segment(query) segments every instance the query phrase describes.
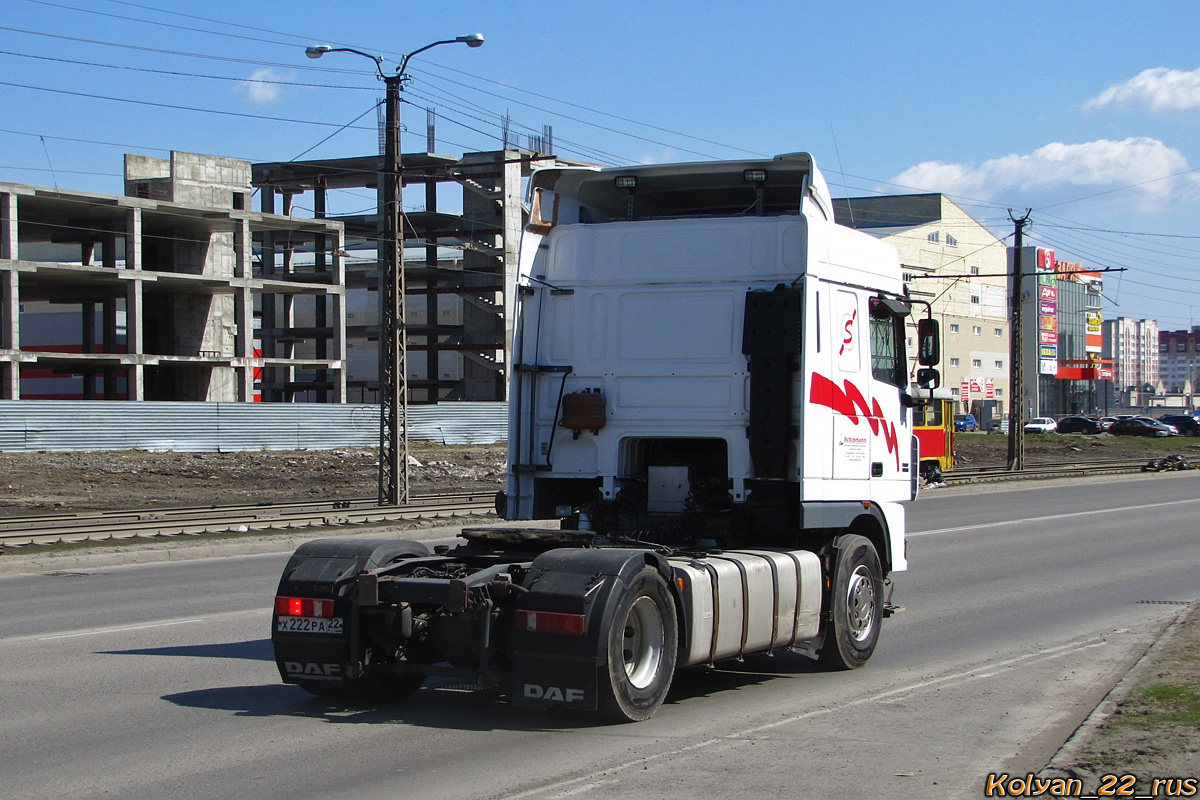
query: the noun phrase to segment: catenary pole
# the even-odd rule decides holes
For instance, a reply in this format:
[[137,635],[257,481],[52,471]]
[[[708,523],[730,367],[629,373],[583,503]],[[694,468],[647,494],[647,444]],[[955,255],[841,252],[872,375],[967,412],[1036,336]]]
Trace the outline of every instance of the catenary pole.
[[1017,471],[1023,470],[1023,433],[1024,371],[1022,314],[1024,279],[1023,252],[1023,232],[1028,223],[1031,209],[1027,209],[1024,216],[1016,219],[1009,208],[1009,218],[1014,224],[1014,243],[1012,265],[1010,276],[1010,385],[1007,469]]
[[384,226],[382,249],[383,270],[381,291],[379,385],[380,413],[380,453],[378,477],[378,501],[380,505],[408,504],[409,496],[405,306],[406,281],[402,258],[402,182],[400,108],[400,94],[408,77],[406,71],[409,60],[414,56],[441,45],[462,43],[474,48],[483,45],[484,37],[478,33],[458,36],[454,39],[436,41],[404,55],[395,73],[389,75],[384,71],[382,57],[351,48],[334,48],[328,45],[309,46],[305,52],[309,58],[317,59],[330,52],[349,52],[375,61],[378,77],[385,82],[385,128],[382,185]]

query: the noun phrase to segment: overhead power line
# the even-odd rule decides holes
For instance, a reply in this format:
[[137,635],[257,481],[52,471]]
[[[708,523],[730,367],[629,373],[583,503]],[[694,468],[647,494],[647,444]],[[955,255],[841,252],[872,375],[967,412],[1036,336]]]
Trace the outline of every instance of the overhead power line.
[[[315,120],[306,120],[212,109],[100,95],[0,81],[0,86],[4,86],[97,100],[101,100],[153,107],[251,119],[338,128],[346,127],[337,123]],[[371,128],[359,128],[365,130],[375,130]]]
[[[110,64],[44,56],[0,50],[0,55],[5,55],[73,65],[156,74],[177,77],[183,77],[221,81],[245,84],[249,83],[314,88],[361,91],[378,91],[373,87],[308,83],[275,79],[222,76],[122,65]],[[281,69],[292,69],[281,65]]]

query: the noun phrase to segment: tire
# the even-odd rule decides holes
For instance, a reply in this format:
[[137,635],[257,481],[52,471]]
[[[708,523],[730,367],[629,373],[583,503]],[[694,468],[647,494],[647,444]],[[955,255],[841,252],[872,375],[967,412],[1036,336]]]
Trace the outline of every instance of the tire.
[[664,700],[671,685],[677,656],[678,628],[674,601],[666,582],[656,569],[648,566],[634,577],[618,602],[607,636],[607,665],[598,669],[599,712],[606,718],[620,722],[642,721],[652,716]]
[[861,667],[871,657],[879,637],[883,608],[883,590],[881,566],[874,546],[867,538],[857,535],[845,535],[835,541],[835,562],[830,599],[831,618],[819,658],[820,663],[830,669],[847,670]]
[[1183,435],[1186,437],[1190,438],[1195,436],[1195,432],[1190,429],[1186,429],[1188,430],[1185,430]]
[[425,682],[426,676],[421,674],[394,676],[373,676],[334,683],[301,681],[296,684],[305,691],[317,697],[355,704],[378,704],[403,702],[417,692]]

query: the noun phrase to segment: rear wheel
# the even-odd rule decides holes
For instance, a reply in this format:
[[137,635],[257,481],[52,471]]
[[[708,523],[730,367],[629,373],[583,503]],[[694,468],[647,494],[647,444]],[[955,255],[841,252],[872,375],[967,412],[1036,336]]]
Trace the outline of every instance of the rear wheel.
[[599,707],[604,716],[617,721],[640,721],[652,716],[664,700],[671,684],[676,661],[678,633],[674,602],[666,582],[656,569],[647,567],[630,582],[619,602],[607,635],[607,666],[599,668]]
[[820,662],[829,668],[842,670],[858,668],[870,658],[878,640],[883,610],[882,574],[878,555],[871,541],[859,535],[848,535],[839,538],[836,543],[834,572],[830,600],[831,617],[823,646],[819,656]]

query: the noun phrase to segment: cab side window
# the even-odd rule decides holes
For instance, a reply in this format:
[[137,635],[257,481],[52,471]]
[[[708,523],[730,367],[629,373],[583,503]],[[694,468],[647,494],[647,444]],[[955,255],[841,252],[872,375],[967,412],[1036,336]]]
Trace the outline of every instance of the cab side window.
[[901,325],[902,319],[895,316],[885,307],[878,305],[872,308],[870,318],[870,346],[872,377],[898,387],[905,386],[904,375],[905,363]]

